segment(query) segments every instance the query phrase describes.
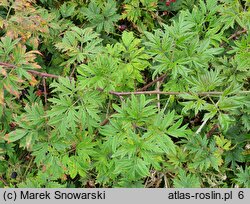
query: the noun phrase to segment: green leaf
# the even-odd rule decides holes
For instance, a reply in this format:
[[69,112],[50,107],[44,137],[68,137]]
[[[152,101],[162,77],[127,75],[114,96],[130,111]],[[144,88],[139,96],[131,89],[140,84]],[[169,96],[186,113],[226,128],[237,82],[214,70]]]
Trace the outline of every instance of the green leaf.
[[137,173],[142,177],[144,177],[150,174],[149,173],[148,163],[139,158],[136,160],[136,165],[137,169],[136,167]]
[[220,125],[220,126],[223,131],[227,131],[229,127],[229,125],[233,122],[234,122],[233,118],[232,118],[227,114],[220,113],[218,118]]
[[212,166],[215,170],[219,171],[219,167],[221,166],[223,161],[222,158],[221,151],[216,145],[214,141],[215,140],[209,141],[206,137],[199,135],[194,136],[196,137],[190,137],[186,143],[185,146],[189,152],[190,161],[188,164],[189,168],[193,170],[197,169],[197,168],[201,171],[206,170]]
[[248,166],[249,167],[245,167],[245,171],[241,166],[238,173],[236,174],[237,178],[235,179],[238,184],[242,187],[246,188],[250,188],[250,167]]
[[225,164],[229,165],[230,163],[230,168],[235,169],[237,165],[238,162],[244,162],[245,160],[245,158],[243,154],[243,149],[237,145],[234,149],[225,152]]
[[166,133],[172,136],[177,137],[185,137],[186,135],[186,134],[185,130],[187,126],[183,126],[180,128],[178,127],[180,127],[182,123],[183,119],[179,119],[176,123],[169,128]]
[[69,172],[71,178],[74,179],[76,177],[77,173],[77,164],[73,157],[69,158],[69,160],[67,164],[68,164]]
[[178,176],[174,178],[174,187],[177,188],[199,188],[201,187],[200,178],[195,175],[191,173],[186,173],[184,170],[180,169],[178,173]]
[[74,64],[75,62],[79,63],[83,63],[86,59],[90,58],[101,52],[101,49],[100,44],[102,40],[100,39],[98,34],[94,32],[92,28],[88,27],[89,28],[82,29],[78,27],[71,27],[71,29],[65,32],[61,42],[56,43],[56,48],[65,54],[65,58],[68,60],[66,64]]
[[114,32],[115,28],[115,23],[120,19],[120,15],[118,14],[117,13],[116,2],[113,0],[107,0],[105,3],[105,1],[101,4],[97,5],[96,1],[91,1],[88,6],[88,7],[83,9],[84,14],[89,22],[90,22],[90,26],[95,27],[96,27],[96,31],[99,32],[103,31],[103,30],[108,33],[113,32]]
[[90,162],[91,161],[91,157],[96,153],[95,149],[96,143],[92,141],[92,139],[87,137],[82,139],[84,140],[78,144],[77,145],[76,149],[77,153],[80,157],[82,161],[86,161]]
[[226,151],[230,150],[232,149],[231,145],[231,141],[227,139],[223,138],[225,137],[223,136],[218,137],[220,136],[214,136],[215,138],[216,144],[221,148]]
[[64,18],[70,17],[74,15],[76,11],[75,12],[76,8],[77,5],[72,2],[64,2],[62,6],[60,8],[60,12]]
[[6,134],[4,139],[10,143],[10,142],[14,142],[21,139],[22,138],[28,134],[27,130],[21,129],[17,129],[13,131],[8,134]]

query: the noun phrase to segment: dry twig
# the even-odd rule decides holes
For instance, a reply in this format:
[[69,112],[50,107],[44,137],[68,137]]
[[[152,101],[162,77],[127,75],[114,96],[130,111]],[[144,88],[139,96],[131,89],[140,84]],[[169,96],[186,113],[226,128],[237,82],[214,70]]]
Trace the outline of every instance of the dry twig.
[[241,35],[242,34],[247,32],[247,29],[246,28],[242,29],[244,30],[238,31],[230,36],[228,39],[229,40],[230,40],[236,37]]
[[[32,73],[30,74],[37,75],[43,77],[55,78],[59,78],[59,77],[58,75],[50,74],[42,72],[40,72],[33,70],[27,70],[27,72]],[[0,61],[0,66],[2,66],[8,68],[17,68],[17,66],[12,64],[1,62]]]
[[34,75],[37,75],[43,77],[55,78],[59,78],[59,76],[58,75],[50,74],[42,72],[40,72],[33,70],[28,70],[28,72]]
[[159,81],[161,81],[161,82],[165,79],[167,75],[165,74],[162,75],[151,82],[146,85],[140,89],[137,90],[140,91],[145,91],[146,90],[154,84]]
[[[192,94],[192,92],[174,92],[168,91],[170,92],[158,91],[143,91],[127,92],[121,92],[111,91],[108,93],[115,95],[119,97],[119,96],[134,95],[149,94],[153,94],[170,95],[175,95],[188,94]],[[200,92],[194,93],[201,96],[218,95],[218,96],[223,94],[223,92],[217,91],[209,92]],[[250,92],[250,91],[241,91],[237,93],[240,94],[249,94]],[[97,89],[100,90],[101,92],[101,89]]]
[[46,81],[45,77],[43,77],[43,83],[44,93],[45,103],[45,107],[47,107],[47,94]]
[[6,187],[8,186],[8,185],[6,181],[1,177],[0,178],[0,182],[1,180]]

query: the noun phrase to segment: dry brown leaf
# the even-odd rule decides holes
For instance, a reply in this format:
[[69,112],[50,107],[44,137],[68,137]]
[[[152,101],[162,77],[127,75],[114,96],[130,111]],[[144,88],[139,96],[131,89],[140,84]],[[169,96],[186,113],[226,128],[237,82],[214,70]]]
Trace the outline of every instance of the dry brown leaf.
[[3,76],[7,76],[7,74],[6,70],[1,67],[0,68],[0,72]]
[[4,87],[7,91],[13,95],[15,95],[18,99],[20,95],[18,91],[16,90],[8,84],[5,84],[4,82]]
[[0,89],[0,104],[3,105],[4,105],[4,90],[2,89]]
[[31,80],[29,82],[31,86],[35,86],[40,82],[38,81],[37,81],[35,77],[32,75],[31,76]]

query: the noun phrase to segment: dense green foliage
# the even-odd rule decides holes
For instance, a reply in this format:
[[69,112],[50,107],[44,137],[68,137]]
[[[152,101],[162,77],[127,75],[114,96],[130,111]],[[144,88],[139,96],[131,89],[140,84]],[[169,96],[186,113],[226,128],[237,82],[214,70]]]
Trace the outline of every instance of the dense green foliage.
[[250,187],[250,34],[250,0],[178,0],[174,1],[162,0],[66,0],[1,0],[0,5],[0,187],[241,187]]

